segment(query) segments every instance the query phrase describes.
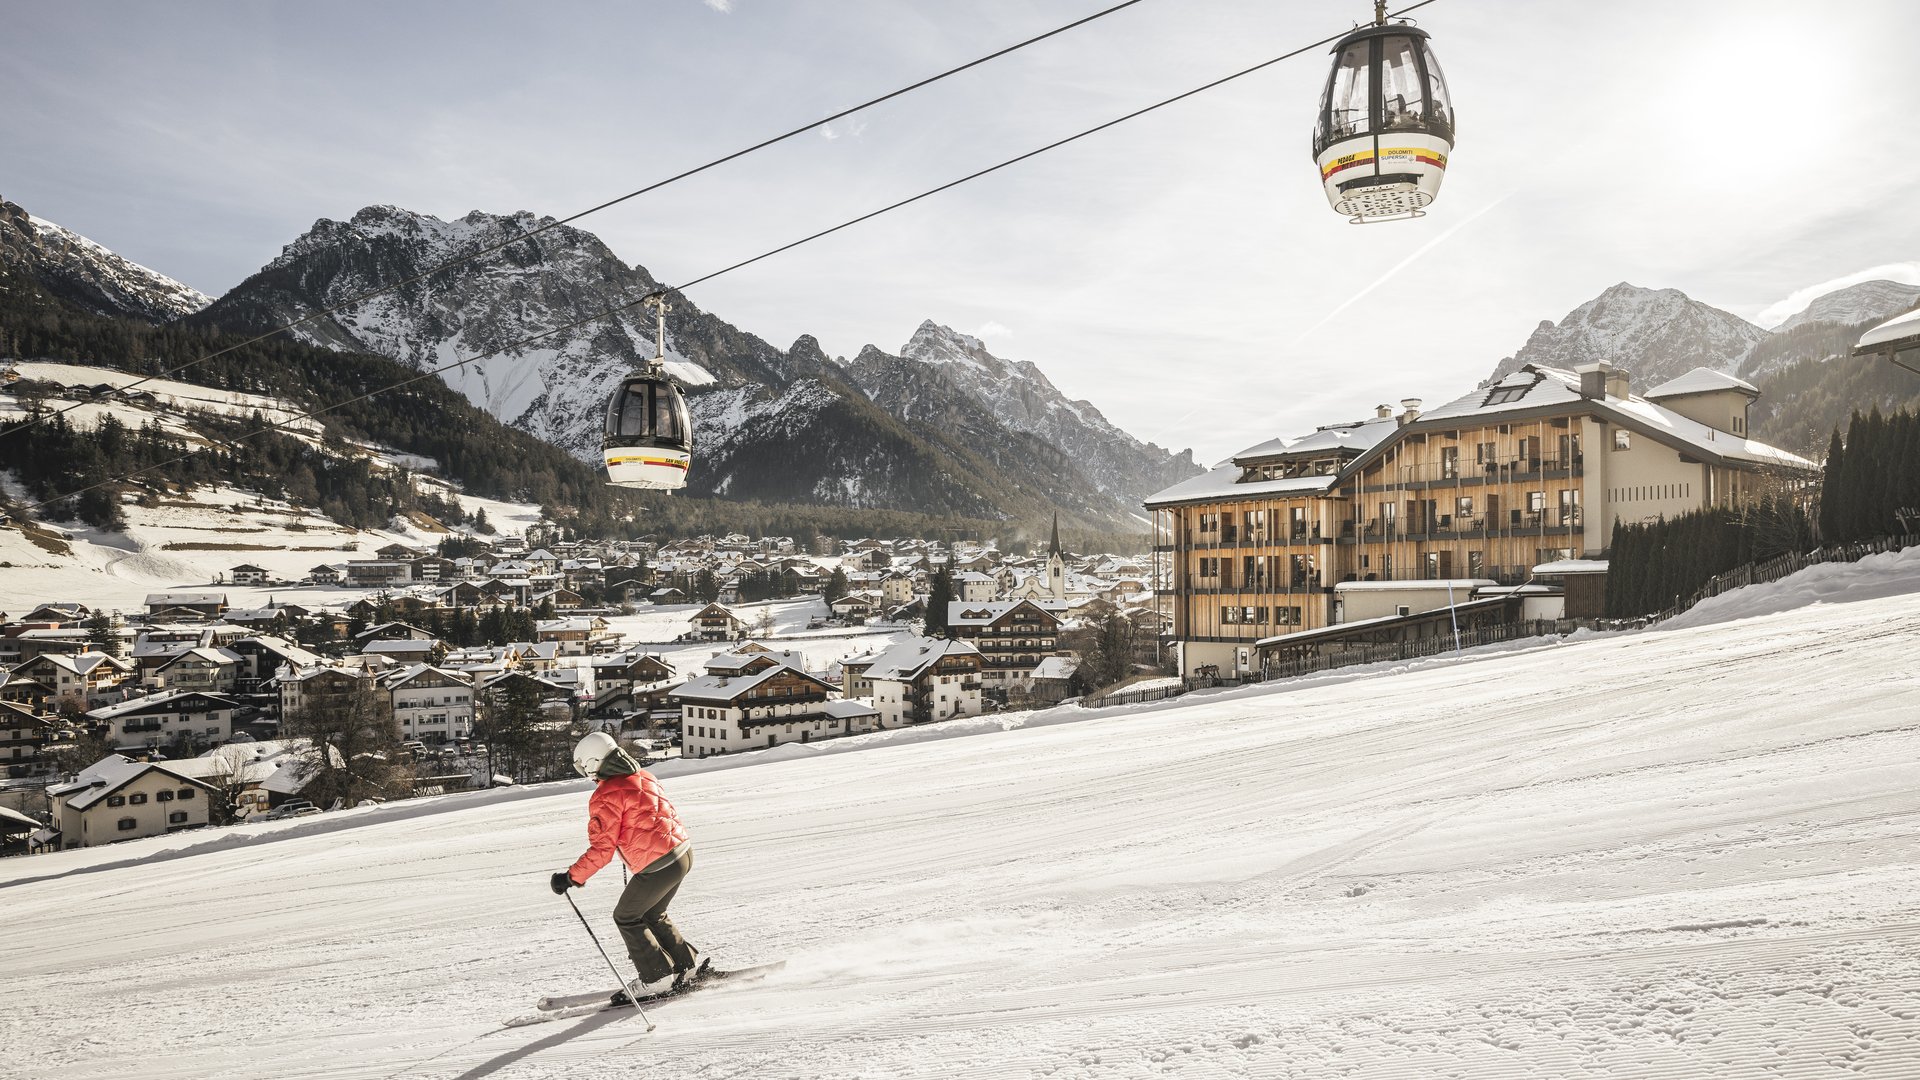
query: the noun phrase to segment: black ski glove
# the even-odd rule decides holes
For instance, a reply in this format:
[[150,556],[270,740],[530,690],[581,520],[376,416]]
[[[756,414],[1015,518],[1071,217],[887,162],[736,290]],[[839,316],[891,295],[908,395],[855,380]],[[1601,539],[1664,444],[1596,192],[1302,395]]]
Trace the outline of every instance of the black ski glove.
[[550,885],[553,892],[557,895],[564,895],[568,889],[580,887],[578,883],[572,880],[568,872],[562,871],[552,875]]

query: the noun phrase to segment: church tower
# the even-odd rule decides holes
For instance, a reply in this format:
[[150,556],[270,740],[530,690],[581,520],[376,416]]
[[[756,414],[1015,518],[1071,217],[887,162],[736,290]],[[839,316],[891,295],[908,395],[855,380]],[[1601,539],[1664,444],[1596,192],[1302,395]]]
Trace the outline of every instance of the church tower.
[[1061,551],[1058,532],[1058,512],[1054,515],[1048,555],[1047,568],[1049,593],[1052,599],[1062,601],[1066,599],[1066,582],[1064,557]]

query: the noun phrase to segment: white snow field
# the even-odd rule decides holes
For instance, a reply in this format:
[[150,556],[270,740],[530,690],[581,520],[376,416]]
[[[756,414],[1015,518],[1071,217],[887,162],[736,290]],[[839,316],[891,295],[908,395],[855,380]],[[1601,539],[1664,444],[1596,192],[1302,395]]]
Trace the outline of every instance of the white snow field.
[[[696,841],[696,867],[672,909],[681,928],[723,966],[787,959],[782,972],[658,1005],[653,1033],[628,1011],[505,1029],[542,994],[607,989],[612,978],[548,877],[582,849],[585,783],[492,793],[0,863],[0,983],[10,989],[0,1070],[7,1077],[259,1078],[802,1077],[1890,1077],[1920,1077],[1920,592],[1920,549],[1721,599],[1712,623],[1409,665],[1397,670],[1108,711],[991,718],[661,768]],[[577,896],[608,943],[620,872],[610,867]]]

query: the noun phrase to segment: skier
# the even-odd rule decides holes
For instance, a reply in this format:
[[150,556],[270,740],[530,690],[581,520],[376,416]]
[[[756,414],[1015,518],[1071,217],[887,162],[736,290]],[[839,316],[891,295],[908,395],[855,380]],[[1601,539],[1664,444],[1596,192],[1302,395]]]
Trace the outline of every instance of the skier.
[[633,874],[612,914],[640,978],[613,995],[612,1004],[618,1006],[640,998],[683,988],[707,966],[697,962],[698,951],[684,940],[665,911],[692,866],[691,840],[654,777],[645,771],[608,735],[598,731],[581,739],[574,751],[574,766],[581,775],[595,778],[597,786],[589,802],[588,849],[569,869],[552,875],[551,890],[562,895],[570,888],[581,887],[617,853]]

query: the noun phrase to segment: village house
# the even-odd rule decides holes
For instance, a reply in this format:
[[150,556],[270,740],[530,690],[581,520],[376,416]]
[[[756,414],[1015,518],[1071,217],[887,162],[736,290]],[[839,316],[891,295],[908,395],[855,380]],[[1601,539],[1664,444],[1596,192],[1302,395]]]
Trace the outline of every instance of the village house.
[[300,717],[310,712],[343,715],[354,709],[371,708],[377,711],[390,707],[390,696],[379,692],[376,673],[361,667],[329,667],[305,668],[288,673],[279,679],[281,717],[285,719]]
[[987,690],[1025,691],[1036,666],[1045,658],[1056,653],[1061,620],[1055,612],[1034,599],[975,603],[954,600],[949,606],[949,628],[958,638],[977,647],[982,659],[982,679]]
[[1608,548],[1615,521],[1638,522],[1716,507],[1733,507],[1816,476],[1812,462],[1748,438],[1747,412],[1758,391],[1730,376],[1700,368],[1640,395],[1631,394],[1627,374],[1602,363],[1571,372],[1534,363],[1429,412],[1407,398],[1399,414],[1382,405],[1372,418],[1251,446],[1209,473],[1172,486],[1145,500],[1154,519],[1156,571],[1182,671],[1254,671],[1262,643],[1351,621],[1339,583],[1455,579],[1519,585],[1538,564],[1593,559]]
[[311,568],[307,575],[307,579],[310,583],[322,585],[335,585],[340,583],[344,576],[345,570],[343,566],[321,564]]
[[23,774],[35,766],[41,751],[49,739],[47,721],[26,707],[7,702],[0,702],[0,778]]
[[227,594],[215,592],[160,592],[146,595],[144,602],[150,620],[168,619],[173,620],[211,619],[219,617],[228,607]]
[[228,576],[233,583],[239,585],[262,585],[268,582],[270,573],[267,569],[256,565],[243,563],[230,569]]
[[982,710],[981,653],[969,642],[913,636],[881,653],[862,675],[873,686],[873,700],[882,727],[891,728],[979,714]]
[[108,741],[117,748],[141,750],[184,745],[198,747],[225,741],[231,736],[233,715],[238,703],[229,698],[195,690],[170,690],[87,711],[85,715],[95,723],[106,727]]
[[101,697],[127,680],[133,669],[132,664],[100,652],[43,654],[12,669],[8,679],[32,680],[49,688],[56,699],[72,696],[90,707]]
[[557,644],[561,656],[584,656],[589,654],[593,640],[604,632],[607,625],[604,620],[590,616],[581,616],[539,621],[535,624],[536,641]]
[[238,680],[244,666],[244,658],[230,649],[214,647],[195,647],[173,655],[147,672],[144,681],[150,688],[195,691],[218,694],[228,694],[236,690]]
[[698,640],[714,642],[735,640],[746,634],[746,623],[731,609],[720,603],[712,603],[695,613],[690,620],[692,631]]
[[88,847],[208,825],[211,804],[218,792],[212,786],[178,772],[166,764],[134,761],[120,755],[111,755],[79,772],[74,781],[46,789],[54,803],[53,818],[64,848]]
[[710,664],[707,674],[689,680],[668,695],[681,705],[682,753],[695,758],[876,729],[878,710],[864,702],[835,699],[828,683],[773,658],[773,654],[761,653],[749,657],[725,656],[719,668]]
[[456,673],[426,664],[416,664],[382,674],[380,682],[391,698],[391,708],[403,739],[437,744],[466,739],[472,734],[475,714],[474,690],[471,683]]
[[376,588],[406,584],[412,580],[412,563],[405,561],[380,559],[376,560],[350,560],[345,567],[346,573],[345,582],[349,587]]

